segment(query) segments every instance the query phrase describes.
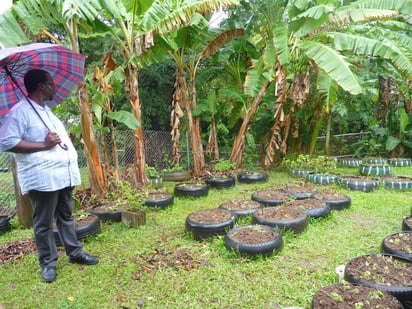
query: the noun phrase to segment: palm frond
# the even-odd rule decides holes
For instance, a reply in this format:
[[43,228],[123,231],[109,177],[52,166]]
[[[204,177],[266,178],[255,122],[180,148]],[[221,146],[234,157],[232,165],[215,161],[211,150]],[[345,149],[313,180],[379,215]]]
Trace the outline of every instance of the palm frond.
[[242,36],[246,33],[244,29],[231,29],[233,30],[228,30],[221,33],[213,40],[207,44],[207,45],[202,51],[200,54],[201,57],[208,57],[214,54],[222,47],[228,42],[234,39]]

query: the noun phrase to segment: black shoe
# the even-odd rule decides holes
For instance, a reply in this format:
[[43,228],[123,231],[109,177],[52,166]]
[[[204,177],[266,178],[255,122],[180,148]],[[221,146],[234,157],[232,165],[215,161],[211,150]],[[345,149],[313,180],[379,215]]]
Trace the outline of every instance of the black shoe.
[[83,252],[77,256],[70,256],[69,258],[69,262],[71,263],[75,263],[85,265],[93,265],[98,263],[99,262],[99,258],[97,256],[93,256]]
[[50,283],[56,280],[56,267],[52,266],[45,266],[42,270],[42,275],[41,273],[42,278],[45,282]]

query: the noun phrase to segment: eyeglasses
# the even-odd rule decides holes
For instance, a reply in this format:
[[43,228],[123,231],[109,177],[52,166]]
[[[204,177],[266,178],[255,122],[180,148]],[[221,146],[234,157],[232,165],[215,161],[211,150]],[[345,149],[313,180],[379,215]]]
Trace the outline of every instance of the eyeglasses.
[[43,82],[42,84],[48,85],[49,86],[53,87],[56,85],[52,82]]

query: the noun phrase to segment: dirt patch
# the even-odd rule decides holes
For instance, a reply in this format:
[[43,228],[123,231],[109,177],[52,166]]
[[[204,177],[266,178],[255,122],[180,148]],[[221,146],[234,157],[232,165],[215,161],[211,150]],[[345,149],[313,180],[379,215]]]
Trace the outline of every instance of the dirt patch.
[[[401,307],[397,299],[393,296],[387,293],[365,286],[358,286],[346,284],[336,284],[323,288],[316,293],[313,298],[313,308],[317,309],[342,308],[391,308],[395,309]],[[363,306],[368,303],[367,307]]]
[[219,207],[224,209],[231,210],[247,210],[259,208],[261,207],[260,203],[259,203],[255,201],[239,200],[230,200],[220,205]]
[[239,229],[235,232],[231,234],[230,238],[238,243],[248,244],[252,244],[265,243],[275,238],[278,234],[270,229],[259,226],[251,226],[251,227]]
[[228,210],[222,209],[206,209],[208,210],[203,210],[197,211],[189,215],[190,220],[197,223],[206,224],[212,224],[219,223],[227,221],[231,219],[232,215]]
[[3,244],[0,245],[0,264],[7,263],[23,257],[34,252],[37,250],[34,238],[32,236],[31,238],[21,239]]

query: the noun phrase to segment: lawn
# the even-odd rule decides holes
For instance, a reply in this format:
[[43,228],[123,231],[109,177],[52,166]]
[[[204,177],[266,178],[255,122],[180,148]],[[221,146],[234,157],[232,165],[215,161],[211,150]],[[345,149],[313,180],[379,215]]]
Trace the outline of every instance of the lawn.
[[[230,199],[250,199],[252,192],[300,180],[280,171],[269,172],[269,181],[258,184],[237,184],[233,188],[220,191],[211,188],[208,197],[194,199],[176,198],[174,204],[165,210],[147,209],[147,224],[133,230],[122,223],[101,223],[101,234],[84,241],[85,251],[101,256],[100,263],[94,266],[82,266],[69,263],[62,250],[57,269],[57,282],[47,284],[42,282],[36,254],[32,254],[0,266],[0,303],[7,308],[140,308],[205,308],[282,308],[288,306],[310,307],[312,297],[318,289],[337,282],[336,267],[359,255],[379,251],[382,240],[387,235],[401,230],[402,217],[409,214],[412,200],[412,192],[389,191],[382,187],[371,193],[347,190],[337,185],[322,187],[349,195],[352,200],[351,208],[339,211],[333,211],[326,218],[310,220],[307,230],[299,235],[283,234],[284,248],[279,254],[270,257],[242,258],[224,248],[223,236],[204,241],[196,241],[184,231],[185,218],[193,211],[216,207]],[[0,236],[0,244],[19,238],[32,237],[32,229],[22,230],[14,226],[13,230]],[[393,173],[397,176],[412,176],[412,167],[395,167]],[[357,175],[357,168],[338,170],[343,174]],[[173,192],[174,183],[168,182],[166,186],[169,192]],[[239,224],[249,224],[250,218],[240,220]]]

